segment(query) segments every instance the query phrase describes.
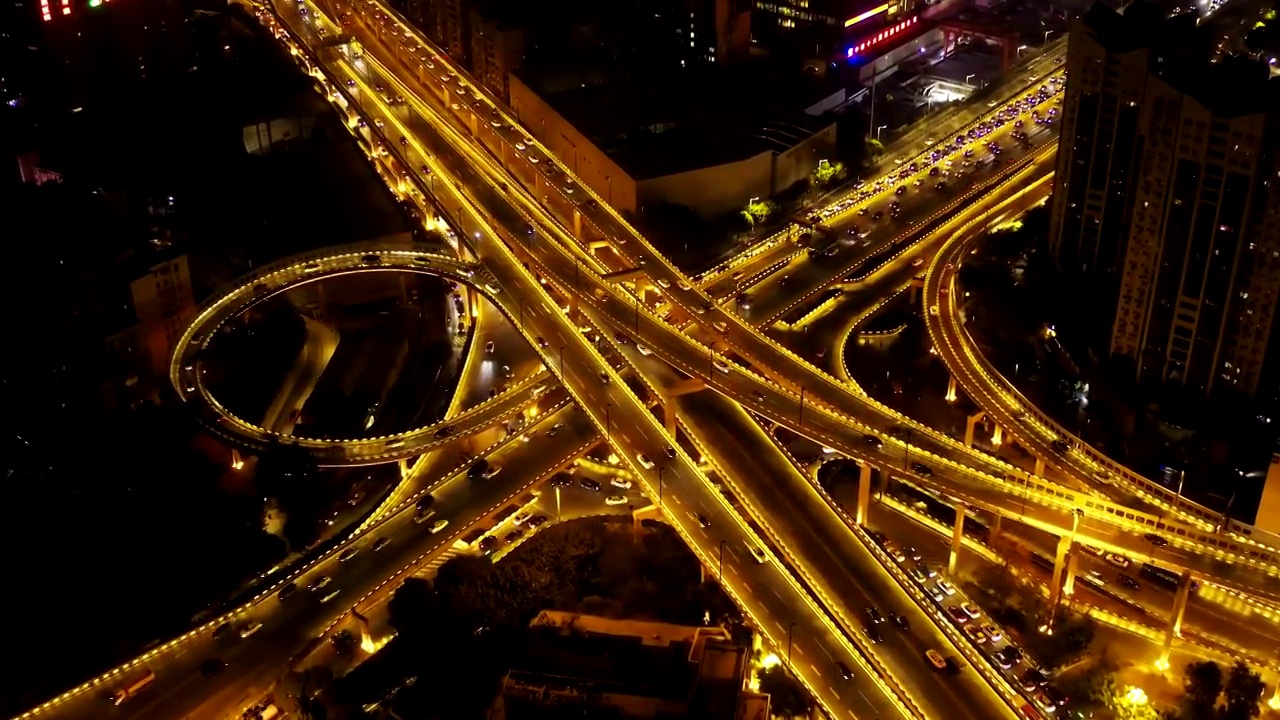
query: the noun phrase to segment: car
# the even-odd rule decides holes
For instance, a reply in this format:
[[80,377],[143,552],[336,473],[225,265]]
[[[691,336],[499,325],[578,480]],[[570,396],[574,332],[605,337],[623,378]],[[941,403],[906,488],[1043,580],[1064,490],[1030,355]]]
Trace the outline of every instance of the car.
[[431,534],[436,534],[445,528],[450,522],[446,519],[437,519],[429,528]]
[[913,561],[917,562],[921,561],[922,557],[921,553],[913,546],[907,546],[904,550],[907,557]]
[[1014,666],[1022,659],[1022,652],[1013,646],[1008,646],[992,653],[992,656],[1003,669],[1008,669]]
[[515,529],[508,533],[503,539],[504,543],[511,544],[516,542],[523,537],[524,531],[521,529]]
[[484,536],[478,543],[477,548],[486,555],[491,554],[496,548],[499,540],[493,536]]
[[417,511],[421,513],[427,511],[433,506],[435,499],[432,494],[426,494],[417,501],[416,506]]
[[537,515],[529,520],[526,524],[529,528],[538,528],[547,522],[548,518],[544,515]]
[[1106,561],[1120,568],[1125,569],[1129,567],[1132,564],[1131,560],[1123,556],[1113,553],[1108,553],[1103,557]]
[[370,265],[380,264],[382,260],[381,256],[376,254],[367,254],[362,257],[361,261],[365,264]]
[[883,643],[884,639],[878,625],[865,620],[862,622],[862,629],[868,640],[873,644],[878,644]]
[[699,513],[693,512],[689,512],[689,518],[699,525],[703,529],[710,527],[710,522],[706,517]]
[[633,484],[630,480],[617,476],[615,476],[610,479],[610,485],[617,488],[626,490],[631,488]]
[[948,596],[954,595],[956,591],[955,587],[949,582],[944,579],[938,581],[937,584],[938,588],[944,592]]
[[954,606],[948,606],[946,610],[947,615],[958,624],[963,625],[968,623],[970,619],[966,613],[958,607]]
[[347,549],[339,555],[339,562],[346,562],[352,559],[359,551],[359,546],[354,546]]
[[277,596],[280,600],[284,600],[296,592],[297,588],[296,583],[290,582],[283,586],[281,590],[278,592]]
[[435,431],[434,436],[435,439],[442,439],[450,437],[453,433],[453,427],[445,425],[439,428]]
[[655,465],[653,461],[644,453],[640,453],[635,457],[638,463],[647,470],[652,469]]
[[896,613],[890,613],[889,617],[893,624],[900,630],[905,631],[909,631],[910,629],[909,621],[903,615]]
[[879,612],[877,608],[869,606],[864,611],[869,621],[874,624],[879,624],[885,622],[886,618]]
[[670,459],[675,459],[677,455],[676,449],[670,445],[664,447],[664,454]]
[[937,651],[933,649],[928,649],[925,653],[925,658],[932,667],[937,670],[943,670],[947,669],[946,659]]
[[753,558],[759,563],[764,564],[768,559],[768,554],[761,548],[754,545],[748,545],[748,549]]
[[490,340],[485,343],[484,350],[486,354],[493,354],[496,346],[494,341]]
[[1003,639],[1003,633],[999,627],[991,623],[986,623],[981,626],[983,631],[993,643],[998,642]]
[[1059,439],[1051,442],[1051,448],[1056,452],[1060,454],[1064,454],[1070,451],[1071,447],[1066,441]]
[[1118,577],[1120,584],[1129,589],[1135,591],[1141,591],[1141,586],[1135,579],[1128,575],[1121,572]]
[[579,481],[579,485],[584,489],[594,492],[599,492],[601,488],[600,483],[590,478],[581,478]]
[[570,473],[561,471],[555,474],[550,481],[550,483],[553,487],[560,488],[568,488],[573,486],[573,479]]
[[537,336],[535,341],[539,348],[543,348],[544,349],[548,347],[548,343],[545,338],[541,336]]
[[250,637],[262,628],[263,624],[260,622],[255,621],[240,627],[239,635],[242,639]]
[[1025,720],[1043,720],[1043,716],[1030,704],[1024,704],[1019,707],[1019,716]]
[[982,616],[979,611],[971,603],[966,602],[961,604],[961,609],[970,619],[978,619]]
[[976,644],[985,644],[989,638],[986,633],[978,626],[974,624],[967,624],[962,627],[963,632]]
[[375,540],[371,548],[375,552],[379,551],[388,545],[391,540],[387,537],[380,537]]
[[917,582],[922,583],[926,582],[929,578],[927,571],[921,565],[917,565],[910,568],[909,573]]
[[627,497],[620,495],[614,495],[606,497],[605,504],[609,506],[619,506],[627,503]]
[[921,257],[916,257],[910,262],[910,266],[914,268],[920,267],[925,263],[925,259]]
[[868,434],[863,436],[863,442],[864,444],[877,450],[883,449],[884,443],[880,437]]
[[1167,539],[1155,533],[1148,533],[1143,535],[1143,539],[1149,542],[1154,546],[1159,547],[1167,547],[1169,543]]
[[842,679],[848,681],[854,678],[853,674],[846,664],[841,661],[836,661],[836,668]]
[[308,585],[307,590],[314,592],[327,587],[333,580],[328,576],[324,576],[322,575],[314,580]]
[[321,603],[327,603],[337,597],[340,592],[340,588],[335,588],[330,592],[321,597],[320,600]]
[[220,674],[227,668],[227,663],[217,658],[211,658],[204,661],[200,667],[200,672],[203,677],[208,678],[213,678]]
[[525,523],[532,517],[532,513],[528,510],[517,513],[512,519],[512,524],[515,526],[519,526]]
[[1051,704],[1059,708],[1064,707],[1068,701],[1068,697],[1060,690],[1054,686],[1046,684],[1041,689],[1041,691]]
[[1031,692],[1047,684],[1049,679],[1039,669],[1033,668],[1029,668],[1019,676],[1020,687],[1027,692]]
[[932,469],[922,463],[916,462],[911,465],[912,470],[923,477],[931,477],[933,473]]
[[598,374],[599,379],[601,380],[602,384],[608,385],[611,380],[610,376],[607,371],[600,371]]

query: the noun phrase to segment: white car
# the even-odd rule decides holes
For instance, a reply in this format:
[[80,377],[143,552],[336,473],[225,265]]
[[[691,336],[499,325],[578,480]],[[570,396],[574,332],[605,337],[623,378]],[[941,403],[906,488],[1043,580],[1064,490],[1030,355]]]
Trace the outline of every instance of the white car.
[[444,519],[440,519],[433,523],[430,528],[430,532],[434,535],[443,529],[448,525],[448,520]]
[[762,564],[768,561],[768,554],[761,548],[754,545],[749,545],[748,547],[752,557],[756,559],[757,562]]
[[243,627],[239,633],[241,638],[248,638],[262,628],[262,622],[253,622]]
[[335,589],[320,598],[320,603],[326,603],[330,601],[336,597],[340,593],[340,589]]
[[951,583],[946,580],[939,580],[937,584],[938,589],[942,591],[945,595],[950,596],[956,594],[956,589]]
[[652,351],[646,347],[640,344],[636,344],[636,349],[644,356],[648,356],[652,354]]
[[613,495],[605,498],[605,504],[609,506],[615,506],[628,503],[626,497],[619,495]]
[[657,282],[662,288],[666,289],[670,289],[670,283],[668,280],[660,278]]
[[522,525],[532,517],[532,513],[529,511],[521,511],[512,518],[512,524],[516,526]]
[[638,463],[646,469],[651,469],[655,466],[653,462],[645,453],[639,453],[636,457]]
[[616,476],[610,479],[610,484],[615,487],[621,489],[631,489],[632,485],[632,481]]

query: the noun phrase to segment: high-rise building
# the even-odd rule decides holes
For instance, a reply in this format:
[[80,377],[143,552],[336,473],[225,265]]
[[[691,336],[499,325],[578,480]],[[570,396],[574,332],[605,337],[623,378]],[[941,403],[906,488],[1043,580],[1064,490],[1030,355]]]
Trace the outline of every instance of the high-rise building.
[[1109,327],[1109,355],[1130,361],[1137,382],[1184,388],[1196,395],[1252,395],[1276,390],[1268,345],[1279,339],[1273,331],[1280,280],[1280,88],[1268,80],[1266,67],[1234,58],[1211,65],[1193,14],[1168,18],[1155,6],[1142,1],[1131,3],[1123,15],[1098,3],[1071,29],[1049,247],[1074,292],[1093,297]]
[[754,42],[770,50],[799,53],[805,57],[828,58],[837,56],[845,50],[850,37],[864,37],[878,29],[891,27],[909,16],[925,3],[918,0],[755,0],[752,33]]

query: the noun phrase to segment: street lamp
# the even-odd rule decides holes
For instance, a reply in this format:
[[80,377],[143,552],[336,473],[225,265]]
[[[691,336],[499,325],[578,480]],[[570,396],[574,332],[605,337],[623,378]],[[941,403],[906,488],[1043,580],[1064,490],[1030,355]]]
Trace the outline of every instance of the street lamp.
[[803,429],[803,418],[804,404],[806,388],[802,386],[800,389],[799,402],[798,425]]
[[793,621],[788,625],[787,636],[787,660],[789,665],[791,661],[792,640],[793,636],[792,632],[797,623],[798,622]]
[[605,405],[606,427],[606,439],[611,442],[611,427],[610,410],[613,404],[607,401]]
[[887,128],[887,125],[880,125],[876,127],[876,140],[880,142],[881,132],[882,130]]
[[724,549],[726,541],[722,538],[719,542],[718,561],[718,577],[721,583],[723,583],[723,561]]

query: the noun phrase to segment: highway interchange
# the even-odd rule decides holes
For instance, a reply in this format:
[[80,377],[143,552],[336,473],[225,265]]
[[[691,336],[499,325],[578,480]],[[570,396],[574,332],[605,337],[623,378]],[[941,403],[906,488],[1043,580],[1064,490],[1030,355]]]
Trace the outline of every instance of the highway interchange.
[[[1027,121],[1028,141],[1009,143],[1013,122],[959,145],[943,189],[921,160],[952,137],[936,138],[890,172],[907,176],[854,192],[866,194],[819,218],[840,244],[834,258],[819,264],[785,241],[699,282],[686,277],[562,170],[546,171],[550,159],[478,91],[454,89],[464,102],[446,103],[436,74],[422,70],[425,51],[443,69],[445,62],[414,34],[399,31],[390,46],[387,11],[370,2],[351,9],[309,6],[312,24],[352,11],[357,20],[325,30],[359,37],[363,55],[329,47],[318,54],[329,93],[358,101],[362,120],[352,122],[378,158],[394,147],[400,172],[419,187],[415,200],[431,195],[466,240],[461,260],[424,249],[352,248],[323,251],[261,270],[201,312],[174,360],[173,383],[213,427],[234,425],[199,382],[198,351],[221,323],[276,292],[348,272],[427,271],[471,286],[505,317],[533,356],[507,391],[413,434],[345,443],[293,440],[341,465],[428,456],[407,475],[424,486],[402,494],[353,543],[390,538],[380,551],[363,550],[344,564],[333,554],[292,576],[300,587],[330,575],[339,594],[325,603],[303,590],[281,601],[272,590],[235,614],[235,622],[263,621],[263,629],[229,648],[217,648],[207,626],[35,714],[81,716],[103,690],[145,667],[157,670],[157,686],[111,715],[134,718],[225,718],[266,690],[247,678],[271,677],[303,646],[333,627],[354,605],[389,589],[416,566],[445,550],[472,524],[513,501],[604,438],[709,568],[723,568],[723,584],[778,652],[790,645],[792,668],[830,714],[854,717],[1009,717],[1027,701],[847,516],[836,511],[789,455],[761,429],[761,422],[783,425],[843,455],[929,483],[950,475],[942,491],[981,507],[1007,511],[1006,477],[1019,470],[893,414],[759,332],[836,282],[858,282],[868,257],[926,235],[956,233],[1044,198],[1024,192],[1051,173],[1052,131]],[[574,404],[544,399],[553,408],[529,429],[530,443],[513,433],[482,453],[510,469],[482,484],[467,481],[456,442],[487,431],[562,386]],[[1011,495],[1031,524],[1052,531],[1070,527],[1070,498],[1044,478],[1033,484],[1023,469],[1022,495]],[[1108,549],[1148,558],[1131,518],[1087,517],[1080,530]],[[868,605],[891,608],[909,618],[912,631],[872,644],[859,621]],[[413,502],[429,489],[447,526],[435,534],[412,522]],[[1000,168],[965,168],[962,149],[995,140],[1004,147]],[[928,671],[922,656],[927,647],[942,650],[968,669],[955,678]],[[279,17],[304,44],[318,40],[291,3],[280,6]],[[1087,493],[1090,477],[1071,462],[1058,463],[1073,492]],[[193,671],[215,651],[229,669],[211,682]],[[897,196],[902,200],[901,218],[870,221],[858,208],[884,209]],[[1052,82],[1038,76],[1009,94],[1013,104]],[[908,456],[931,464],[928,475],[896,467]],[[630,389],[623,373],[639,378],[651,392],[643,399]],[[574,315],[585,317],[604,344],[587,339]],[[227,435],[257,435],[262,430],[244,422]],[[885,260],[901,266],[916,257],[907,249]],[[1183,566],[1202,548],[1191,534]],[[420,478],[427,464],[438,468],[438,482]],[[689,445],[668,432],[675,417]],[[752,298],[748,310],[735,301],[744,291]],[[1238,586],[1264,587],[1250,574]],[[715,390],[683,394],[693,383]],[[909,445],[893,434],[910,427]],[[883,449],[868,444],[866,434],[881,438]],[[620,284],[604,276],[628,270]],[[725,494],[708,473],[731,487]],[[836,661],[854,671],[846,680]]]

